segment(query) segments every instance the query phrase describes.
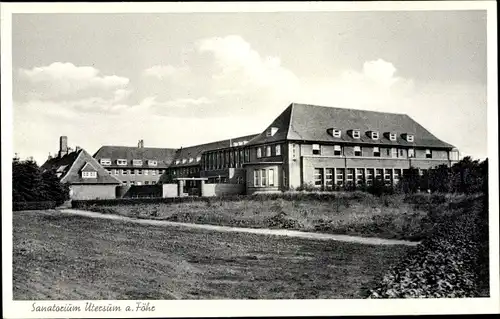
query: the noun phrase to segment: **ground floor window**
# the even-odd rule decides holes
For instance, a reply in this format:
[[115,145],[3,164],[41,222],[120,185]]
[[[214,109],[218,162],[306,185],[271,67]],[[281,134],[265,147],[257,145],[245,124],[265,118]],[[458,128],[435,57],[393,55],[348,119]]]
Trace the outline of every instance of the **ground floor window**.
[[269,169],[269,181],[268,186],[274,186],[274,171],[273,169]]
[[323,169],[321,168],[315,168],[314,171],[314,182],[315,186],[322,186],[323,184]]
[[353,183],[354,179],[354,169],[350,168],[347,169],[346,179],[347,183]]
[[[274,168],[271,168],[267,169],[255,169],[253,172],[254,183],[254,187],[273,187],[277,186],[275,173],[275,169]],[[243,178],[242,176],[242,182],[240,183],[243,183]]]
[[345,173],[345,169],[343,168],[337,168],[336,171],[336,175],[337,185],[339,186],[343,186],[344,184]]
[[356,171],[356,182],[359,186],[360,185],[364,183],[364,168],[357,168]]
[[331,187],[333,186],[333,174],[334,176],[333,170],[335,169],[331,168],[326,168],[325,171],[325,182],[326,186]]

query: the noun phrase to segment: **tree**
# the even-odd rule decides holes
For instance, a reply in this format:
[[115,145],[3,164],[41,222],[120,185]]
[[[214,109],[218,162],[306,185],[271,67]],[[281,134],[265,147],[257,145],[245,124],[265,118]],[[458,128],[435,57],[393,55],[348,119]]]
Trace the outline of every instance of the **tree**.
[[450,169],[447,165],[443,164],[431,170],[429,176],[429,187],[432,192],[437,192],[446,193],[450,191]]
[[402,188],[405,193],[413,193],[417,192],[420,186],[420,181],[418,169],[414,167],[410,167],[409,169],[405,170],[403,170],[403,175],[400,182]]

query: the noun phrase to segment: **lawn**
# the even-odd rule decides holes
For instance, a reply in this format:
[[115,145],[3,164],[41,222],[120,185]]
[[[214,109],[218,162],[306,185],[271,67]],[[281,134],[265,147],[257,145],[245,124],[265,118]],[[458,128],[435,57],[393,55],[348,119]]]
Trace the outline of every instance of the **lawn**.
[[150,226],[124,222],[67,215],[52,211],[14,212],[13,221],[13,294],[15,300],[141,299],[256,299],[347,298],[363,298],[363,292],[377,280],[411,248],[404,246],[376,246],[235,233],[225,233],[181,228]]

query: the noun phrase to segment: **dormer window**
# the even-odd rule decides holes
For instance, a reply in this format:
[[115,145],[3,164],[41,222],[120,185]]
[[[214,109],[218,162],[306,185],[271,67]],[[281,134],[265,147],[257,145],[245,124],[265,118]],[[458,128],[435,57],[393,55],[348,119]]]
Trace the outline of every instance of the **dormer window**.
[[155,160],[148,160],[148,165],[151,166],[157,166],[157,161]]
[[197,162],[200,162],[201,160],[201,156],[198,156],[196,159]]
[[181,161],[180,160],[176,160],[175,163],[176,165],[180,164]]
[[97,178],[97,172],[95,171],[84,171],[81,173],[82,177],[83,178]]
[[233,142],[233,147],[238,146],[238,142]]
[[272,127],[268,129],[266,133],[266,135],[267,137],[274,136],[278,130],[278,128],[276,127]]
[[408,142],[414,142],[414,135],[410,134],[406,134],[408,133],[404,134],[403,135],[404,139]]
[[100,164],[104,166],[107,165],[111,165],[111,159],[100,159]]
[[340,138],[341,136],[341,131],[340,129],[330,128],[332,129],[328,129],[327,132],[331,135],[336,138]]
[[185,159],[182,159],[182,163],[185,164],[183,163],[187,163],[187,159],[183,158]]
[[142,160],[134,159],[132,162],[133,165],[136,166],[142,166],[143,163]]
[[379,132],[377,131],[373,131],[369,132],[371,133],[371,138],[374,140],[378,140],[379,138]]
[[189,163],[191,163],[195,160],[193,158],[189,158]]
[[116,161],[117,165],[124,166],[128,165],[127,164],[127,160],[125,159],[117,159]]
[[359,139],[361,135],[360,134],[360,130],[355,129],[357,130],[352,130],[352,137],[356,139]]
[[390,141],[396,141],[397,138],[396,133],[389,133],[389,137]]
[[243,141],[243,145],[247,144],[248,142],[249,141],[245,140]]

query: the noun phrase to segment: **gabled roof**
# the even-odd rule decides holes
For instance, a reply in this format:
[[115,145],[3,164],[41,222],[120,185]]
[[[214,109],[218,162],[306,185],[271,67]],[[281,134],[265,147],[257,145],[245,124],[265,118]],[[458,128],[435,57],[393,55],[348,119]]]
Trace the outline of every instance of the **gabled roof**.
[[[452,145],[440,140],[406,114],[391,113],[332,107],[293,103],[265,130],[273,126],[281,128],[274,136],[267,136],[265,131],[248,144],[254,145],[286,140],[328,142],[389,145],[430,147],[453,148]],[[340,129],[342,133],[340,138],[335,138],[326,131],[331,128]],[[354,139],[347,132],[354,129],[360,129],[361,139]],[[414,134],[414,142],[408,142],[401,136],[405,133]],[[379,131],[379,140],[374,140],[366,133],[370,131]],[[396,132],[397,140],[391,142],[385,132]]]
[[[46,161],[41,167],[42,170],[54,170],[62,173],[60,177],[62,183],[77,184],[121,184],[121,181],[108,173],[106,169],[101,166],[91,155],[81,148],[80,150],[70,153],[60,158],[56,157]],[[97,179],[86,179],[82,178],[80,172],[85,169],[90,171],[92,167],[92,171],[97,171]]]
[[157,160],[157,168],[167,168],[175,156],[176,149],[166,148],[150,148],[142,147],[144,148],[121,146],[103,146],[93,155],[97,160],[102,159],[109,159],[113,161],[117,159],[125,159],[128,161],[127,165],[132,165],[132,160],[137,159],[143,161],[142,166],[149,167],[147,160]]
[[80,171],[83,172],[97,172],[97,169],[92,166],[89,162],[87,162]]
[[[245,141],[249,141],[258,135],[254,134],[230,139],[229,139],[203,144],[182,148],[178,149],[175,156],[171,166],[192,166],[199,165],[199,162],[196,162],[196,158],[200,156],[203,152],[227,148],[234,145],[231,143],[237,143]],[[193,162],[189,163],[190,162],[175,164],[175,161],[185,159],[189,160],[189,158],[194,158]]]

